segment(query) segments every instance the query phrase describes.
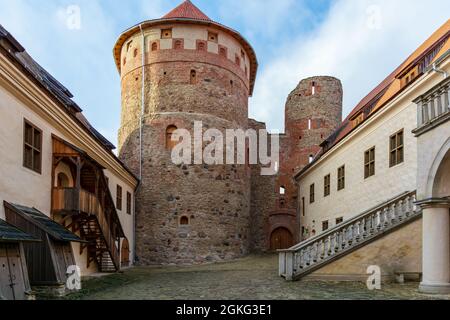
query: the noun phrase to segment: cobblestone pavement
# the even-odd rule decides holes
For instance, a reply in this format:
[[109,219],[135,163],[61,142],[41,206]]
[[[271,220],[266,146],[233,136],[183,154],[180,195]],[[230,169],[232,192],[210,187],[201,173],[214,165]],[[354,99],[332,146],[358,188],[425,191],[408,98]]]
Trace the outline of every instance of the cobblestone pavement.
[[100,278],[92,279],[83,282],[83,290],[68,297],[70,299],[106,300],[154,300],[176,300],[180,299],[193,300],[229,300],[263,300],[268,299],[279,300],[317,300],[330,299],[334,300],[363,299],[381,300],[388,299],[450,299],[450,296],[429,296],[417,293],[418,283],[408,283],[404,285],[392,284],[385,284],[381,291],[368,291],[364,283],[306,281],[294,282],[287,282],[277,276],[277,256],[252,256],[232,262],[202,266],[188,267],[162,267],[136,268],[130,269],[121,274],[116,274]]

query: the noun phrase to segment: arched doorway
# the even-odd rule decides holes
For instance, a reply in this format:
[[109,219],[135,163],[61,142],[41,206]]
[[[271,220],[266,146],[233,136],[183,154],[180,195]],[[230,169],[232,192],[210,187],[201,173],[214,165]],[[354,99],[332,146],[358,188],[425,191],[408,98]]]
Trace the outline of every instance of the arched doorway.
[[292,234],[287,228],[281,227],[274,230],[271,235],[270,245],[270,249],[272,250],[287,249],[293,246],[293,238]]
[[69,188],[70,184],[70,183],[69,179],[65,173],[60,172],[57,177],[57,187],[60,188]]
[[126,267],[130,265],[130,252],[129,243],[127,239],[125,238],[122,243],[121,254],[121,263],[122,267]]

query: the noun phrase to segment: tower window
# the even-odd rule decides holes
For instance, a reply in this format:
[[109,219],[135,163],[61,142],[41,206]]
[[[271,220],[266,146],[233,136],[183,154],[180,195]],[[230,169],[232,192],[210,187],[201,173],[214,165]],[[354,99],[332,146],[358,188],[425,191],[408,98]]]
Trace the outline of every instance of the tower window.
[[161,32],[161,39],[171,39],[172,37],[172,29],[162,29]]
[[196,84],[197,82],[197,77],[196,72],[195,70],[191,70],[190,75],[190,83],[192,84]]
[[223,57],[227,58],[227,48],[222,46],[219,46],[219,55]]
[[213,32],[208,32],[208,41],[209,41],[213,42],[218,43],[218,34]]
[[125,56],[123,59],[123,66],[125,66],[127,61]]
[[206,51],[206,48],[207,44],[203,41],[198,41],[197,44],[197,50],[200,51]]
[[133,56],[136,57],[137,57],[138,53],[138,49],[136,47],[134,50]]
[[309,163],[312,163],[314,161],[314,157],[315,156],[311,155],[309,157]]
[[281,186],[279,191],[280,195],[285,195],[286,193],[286,188],[283,186]]
[[316,93],[316,83],[314,82],[312,82],[312,95],[315,95]]
[[241,66],[241,60],[237,55],[235,58],[235,63],[239,66]]
[[189,224],[189,218],[186,216],[184,216],[180,218],[180,226],[188,226]]
[[173,48],[177,50],[183,49],[184,47],[184,45],[183,40],[179,39],[178,39],[174,41]]
[[312,128],[312,120],[310,119],[308,119],[308,130],[311,130]]
[[177,142],[176,141],[172,141],[172,137],[173,137],[175,132],[178,128],[176,126],[172,125],[166,128],[166,149],[169,150],[173,150],[173,149],[177,144]]
[[157,42],[153,42],[151,46],[151,51],[157,51],[158,49],[158,43]]
[[241,48],[241,56],[243,61],[245,61],[245,54],[243,50]]
[[126,48],[127,52],[128,52],[131,47],[131,46],[133,42],[132,40],[128,42],[127,45],[127,50]]

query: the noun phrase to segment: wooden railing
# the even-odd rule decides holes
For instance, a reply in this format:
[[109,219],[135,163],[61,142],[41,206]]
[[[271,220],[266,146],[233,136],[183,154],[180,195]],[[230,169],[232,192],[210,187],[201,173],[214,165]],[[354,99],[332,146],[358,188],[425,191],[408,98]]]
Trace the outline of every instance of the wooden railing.
[[118,247],[116,243],[116,236],[108,221],[108,219],[103,209],[97,196],[96,195],[84,190],[79,190],[75,188],[53,188],[53,212],[77,212],[95,216],[97,220],[99,227],[105,241],[112,260],[118,271],[120,267],[120,257]]
[[407,192],[385,203],[367,211],[331,229],[326,232],[286,250],[279,250],[279,274],[287,280],[293,280],[298,279],[351,252],[367,244],[388,232],[392,231],[398,227],[419,217],[422,212],[415,204],[416,198],[416,192]]

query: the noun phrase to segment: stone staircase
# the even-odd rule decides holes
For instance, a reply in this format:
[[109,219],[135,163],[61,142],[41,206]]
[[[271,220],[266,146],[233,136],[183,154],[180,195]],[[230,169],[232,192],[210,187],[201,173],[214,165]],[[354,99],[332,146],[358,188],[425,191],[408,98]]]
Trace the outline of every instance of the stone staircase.
[[416,191],[412,192],[406,192],[376,207],[366,211],[343,223],[315,237],[301,243],[287,250],[279,250],[279,275],[289,281],[298,280],[332,262],[337,260],[374,241],[418,219],[422,216],[422,211],[415,205],[416,197]]

